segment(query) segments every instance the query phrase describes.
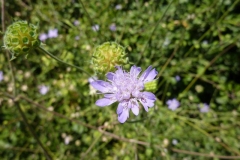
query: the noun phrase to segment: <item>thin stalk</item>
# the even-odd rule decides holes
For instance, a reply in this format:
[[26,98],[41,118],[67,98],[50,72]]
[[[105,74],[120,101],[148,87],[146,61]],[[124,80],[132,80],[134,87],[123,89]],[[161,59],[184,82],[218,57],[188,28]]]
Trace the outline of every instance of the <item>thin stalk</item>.
[[40,46],[36,49],[39,50],[41,52],[45,53],[46,54],[57,61],[66,65],[77,69],[88,75],[90,77],[92,77],[90,74],[81,68],[75,65],[67,63],[63,61],[49,52],[44,49]]
[[[6,51],[7,61],[8,59],[8,65],[11,72],[11,78],[13,85],[13,97],[11,98],[14,102],[24,122],[29,129],[32,135],[33,135],[37,142],[43,150],[44,153],[47,159],[50,160],[52,159],[50,155],[49,155],[47,151],[44,147],[41,142],[36,135],[34,131],[28,122],[24,113],[21,109],[18,103],[15,102],[15,98],[17,98],[16,84],[14,70],[13,66],[10,60],[10,55],[8,51]],[[5,8],[4,4],[4,0],[1,0],[1,14],[2,22],[1,20],[2,24],[2,31],[5,32],[5,16],[4,12]]]
[[174,50],[170,57],[169,57],[167,61],[162,68],[158,74],[157,77],[158,79],[162,74],[163,72],[170,62],[179,48],[180,45],[177,45]]
[[48,159],[46,160],[52,160],[52,159],[48,152],[43,145],[34,131],[30,124],[29,124],[25,115],[18,103],[15,103],[16,106],[18,110],[22,117],[25,124],[26,125],[33,136],[42,149],[46,158]]
[[142,51],[138,60],[136,64],[137,64],[144,58],[142,58],[144,53],[148,46],[151,40],[151,39],[160,23],[162,21],[166,14],[169,8],[173,2],[173,0],[168,4],[168,5],[166,9],[161,17],[156,24],[149,38],[144,47],[143,51]]
[[[82,6],[85,13],[86,13],[87,17],[90,22],[91,25],[94,26],[95,25],[93,20],[90,16],[90,15],[87,10],[83,2],[81,1],[83,0],[78,0]],[[101,33],[101,30],[100,30],[97,32],[99,37],[97,38],[99,38],[103,37]],[[96,27],[94,27],[94,28],[95,28]]]
[[5,14],[4,16],[4,9],[5,11],[4,6],[4,0],[1,0],[1,14],[2,26],[2,30],[4,33],[5,30],[5,26],[4,24],[5,20],[5,16],[4,18]]
[[[230,8],[225,12],[224,13],[216,22],[216,23],[209,28],[197,41],[198,43],[204,39],[202,38],[206,38],[204,37],[214,28],[212,27],[216,27],[214,26],[219,23],[219,22],[223,20],[230,11],[230,9],[231,11],[233,7],[238,4],[239,0],[237,0],[230,6],[232,7],[228,7]],[[194,46],[190,46],[192,47],[185,53],[184,57],[186,57],[191,53],[194,48]]]
[[209,65],[207,65],[201,73],[196,76],[184,90],[182,93],[182,94],[178,94],[182,96],[183,94],[184,96],[184,92],[185,94],[195,83],[206,71],[217,59],[229,50],[237,44],[233,43],[224,50],[217,55],[217,56],[213,58],[211,62],[210,61]]

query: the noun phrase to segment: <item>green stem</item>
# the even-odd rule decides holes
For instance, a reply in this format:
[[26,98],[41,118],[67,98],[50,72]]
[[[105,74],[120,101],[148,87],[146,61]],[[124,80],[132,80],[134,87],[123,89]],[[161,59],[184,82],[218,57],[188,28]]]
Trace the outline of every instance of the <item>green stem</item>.
[[40,46],[36,49],[39,50],[41,52],[42,52],[48,55],[52,58],[59,62],[71,67],[76,68],[86,74],[90,77],[92,77],[90,74],[81,68],[75,65],[71,64],[69,64],[63,61],[49,52],[44,49]]
[[139,58],[136,64],[139,64],[140,62],[143,58],[142,58],[144,53],[146,50],[152,38],[152,37],[154,34],[156,30],[160,23],[161,21],[162,23],[162,21],[171,5],[173,2],[173,0],[168,4],[168,5],[166,9],[161,17],[156,24],[149,38],[144,47],[142,52],[141,53]]
[[37,136],[30,124],[29,124],[25,115],[18,103],[15,103],[18,110],[22,117],[25,124],[28,128],[33,136],[34,136],[35,139],[42,149],[46,158],[48,159],[46,160],[52,160],[52,159],[48,152],[43,145]]
[[185,93],[188,92],[188,91],[195,83],[206,71],[217,59],[229,50],[237,44],[233,43],[226,48],[226,49],[221,52],[215,57],[214,57],[210,63],[208,63],[210,64],[206,66],[203,71],[196,76],[184,90],[180,95],[179,93],[179,98],[183,98],[181,97],[184,96]]
[[[212,30],[219,22],[223,20],[226,16],[232,9],[237,3],[238,5],[238,2],[240,0],[235,1],[231,6],[230,8],[229,6],[229,8],[216,22],[216,23],[209,28],[197,41],[198,43],[204,39],[207,34],[211,31],[212,31]],[[185,57],[186,57],[191,53],[194,48],[194,46],[191,46],[191,47],[184,56]]]
[[[11,62],[10,58],[9,54],[10,55],[8,51],[6,51],[7,59],[8,59],[8,63],[11,73],[12,80],[13,86],[13,96],[8,98],[11,98],[13,100],[16,105],[17,108],[21,116],[22,117],[25,124],[29,129],[31,133],[34,137],[35,139],[42,149],[46,158],[48,159],[46,160],[52,160],[51,156],[49,155],[47,150],[46,150],[41,142],[36,135],[34,131],[28,122],[26,117],[24,113],[18,103],[15,102],[15,98],[17,98],[16,84],[14,71],[13,66]],[[4,9],[4,3],[3,3],[4,1],[2,0],[2,9]],[[4,21],[2,21],[3,30],[4,32]],[[2,15],[3,19],[2,20],[4,19],[4,15]]]

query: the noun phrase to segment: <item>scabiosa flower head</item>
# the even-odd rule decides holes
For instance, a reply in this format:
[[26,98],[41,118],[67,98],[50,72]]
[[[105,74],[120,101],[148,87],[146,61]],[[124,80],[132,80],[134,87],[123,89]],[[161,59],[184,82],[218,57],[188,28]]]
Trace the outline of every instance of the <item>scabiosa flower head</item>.
[[129,72],[124,71],[120,66],[116,66],[117,69],[115,73],[111,72],[107,73],[107,81],[98,80],[91,82],[92,86],[99,91],[104,94],[104,98],[100,99],[96,101],[96,105],[102,107],[110,105],[115,102],[119,102],[117,110],[118,120],[121,124],[125,122],[129,116],[130,109],[135,115],[139,115],[139,101],[147,112],[149,107],[153,107],[156,99],[155,95],[153,93],[144,91],[144,84],[153,80],[157,76],[158,72],[150,66],[139,76],[141,69],[140,67],[132,66]]
[[40,46],[41,43],[39,39],[38,38],[38,26],[36,26],[32,24],[30,24],[26,21],[17,21],[10,25],[7,29],[4,36],[4,45],[3,47],[10,51],[12,54],[12,59],[15,58],[15,54],[17,56],[20,54],[26,54],[26,55],[33,49],[39,46]]
[[167,104],[169,109],[173,111],[177,109],[180,105],[180,103],[177,99],[174,98],[174,99],[169,100],[165,103]]
[[106,42],[96,48],[94,53],[93,54],[92,58],[92,62],[94,69],[94,71],[98,74],[105,74],[110,71],[113,71],[115,68],[115,66],[123,66],[127,64],[128,64],[128,57],[126,57],[125,49],[120,45],[114,42]]
[[58,37],[58,29],[50,29],[48,32],[48,38],[54,38]]
[[209,111],[209,105],[205,103],[204,102],[203,106],[200,107],[200,112],[205,113]]

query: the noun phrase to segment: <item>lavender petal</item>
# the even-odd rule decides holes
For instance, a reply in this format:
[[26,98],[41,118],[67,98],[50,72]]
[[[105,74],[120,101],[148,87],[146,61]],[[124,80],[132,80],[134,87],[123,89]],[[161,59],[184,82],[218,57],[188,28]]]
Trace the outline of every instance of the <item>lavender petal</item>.
[[147,76],[150,72],[152,68],[152,66],[149,66],[142,74],[139,79],[142,81],[144,81]]
[[100,107],[103,107],[108,106],[117,101],[115,100],[114,100],[106,98],[102,98],[102,99],[97,100],[95,104]]
[[130,71],[130,75],[135,78],[137,78],[137,77],[141,71],[141,68],[140,67],[136,67],[135,65],[131,67]]
[[113,77],[114,79],[115,74],[111,72],[109,72],[109,74],[108,72],[106,76],[108,80],[113,81]]
[[154,80],[154,79],[157,75],[158,73],[154,67],[153,71],[152,69],[148,75],[146,75],[146,78],[144,80],[145,83],[150,81]]
[[121,114],[118,115],[118,120],[120,123],[124,123],[127,119],[129,116],[129,110],[126,108],[124,108]]
[[122,113],[123,111],[123,107],[124,109],[123,103],[119,103],[117,110],[117,113],[118,115]]
[[156,98],[156,97],[153,93],[149,92],[144,92],[141,94],[145,95],[143,96],[150,100],[154,100],[155,102]]
[[148,108],[151,107],[155,106],[154,105],[155,100],[152,100],[145,97],[140,98],[139,100],[143,106],[146,111],[148,112]]
[[131,109],[133,113],[137,116],[139,113],[139,105],[137,101],[135,100],[133,100],[131,104]]
[[97,90],[103,93],[104,93],[108,92],[110,85],[111,87],[110,83],[100,80],[97,80],[90,83],[96,90]]

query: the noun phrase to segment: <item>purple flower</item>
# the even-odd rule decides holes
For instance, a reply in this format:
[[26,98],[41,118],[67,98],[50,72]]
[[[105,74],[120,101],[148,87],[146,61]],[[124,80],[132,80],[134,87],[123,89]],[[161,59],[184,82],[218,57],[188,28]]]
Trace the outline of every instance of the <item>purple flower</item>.
[[96,32],[96,30],[97,32],[100,28],[98,24],[94,24],[96,25],[92,26],[92,30]]
[[174,99],[169,100],[165,103],[167,104],[169,109],[173,111],[177,109],[180,105],[180,103],[177,99],[174,98]]
[[112,31],[116,31],[116,24],[114,23],[110,25],[109,29]]
[[115,6],[116,11],[117,10],[121,10],[122,8],[122,6],[123,5],[119,4]]
[[3,78],[3,73],[4,72],[0,71],[0,83],[2,81],[4,77]]
[[45,41],[48,37],[49,36],[45,33],[43,33],[39,35],[39,39],[42,41]]
[[202,107],[200,107],[200,112],[205,113],[209,111],[209,105],[205,103],[204,103]]
[[75,26],[77,26],[81,23],[77,20],[75,20],[74,23]]
[[177,82],[181,80],[181,78],[178,74],[176,77],[175,75],[175,78]]
[[58,37],[58,30],[56,29],[50,29],[48,32],[48,38],[54,38]]
[[46,85],[41,85],[40,87],[39,85],[39,90],[40,94],[44,95],[47,94],[48,90],[49,92],[49,87],[45,86]]
[[172,142],[173,145],[177,145],[178,144],[178,140],[177,139],[173,139]]
[[115,102],[119,102],[117,110],[118,120],[121,124],[125,122],[129,116],[130,109],[135,115],[139,115],[139,101],[147,112],[149,107],[153,107],[156,99],[155,95],[153,93],[144,91],[144,84],[153,80],[157,76],[158,72],[150,66],[139,76],[142,68],[134,66],[131,67],[130,72],[125,71],[119,66],[116,67],[117,69],[115,73],[111,72],[107,73],[107,81],[98,80],[91,82],[92,86],[99,91],[104,94],[104,98],[100,99],[96,101],[96,105],[102,107],[110,105]]
[[81,38],[79,36],[75,36],[75,40],[79,40]]

